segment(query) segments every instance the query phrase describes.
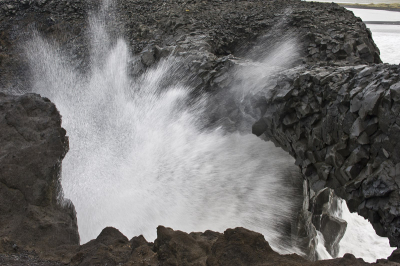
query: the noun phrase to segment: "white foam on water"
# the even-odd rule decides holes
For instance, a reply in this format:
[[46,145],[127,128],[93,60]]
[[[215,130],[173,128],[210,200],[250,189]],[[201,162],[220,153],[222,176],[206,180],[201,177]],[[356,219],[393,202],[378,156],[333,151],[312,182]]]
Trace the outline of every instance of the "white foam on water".
[[338,256],[341,257],[346,253],[351,253],[357,257],[361,257],[367,262],[374,262],[378,259],[383,258],[387,258],[395,248],[390,247],[388,238],[378,236],[375,232],[371,224],[367,220],[355,213],[350,213],[346,203],[341,199],[341,206],[342,212],[340,217],[348,222],[347,229],[343,238],[339,244],[339,252]]

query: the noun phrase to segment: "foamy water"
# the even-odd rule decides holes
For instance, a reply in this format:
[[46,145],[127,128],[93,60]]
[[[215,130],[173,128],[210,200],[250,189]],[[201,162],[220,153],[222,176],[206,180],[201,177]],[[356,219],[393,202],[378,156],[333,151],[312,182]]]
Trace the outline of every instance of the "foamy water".
[[[400,64],[400,51],[399,47],[400,41],[400,25],[383,25],[367,24],[368,28],[372,31],[374,41],[380,50],[381,54],[381,60],[385,63],[396,64]],[[400,11],[399,14],[400,17]]]
[[[340,243],[339,256],[342,256],[346,253],[350,253],[363,259],[368,262],[375,262],[377,258],[387,258],[396,248],[390,248],[388,238],[377,236],[371,224],[367,220],[355,213],[350,213],[350,212],[346,204],[342,199],[341,204],[342,209],[341,218],[347,221],[348,223],[347,229],[343,238]],[[368,243],[367,245],[362,243]]]

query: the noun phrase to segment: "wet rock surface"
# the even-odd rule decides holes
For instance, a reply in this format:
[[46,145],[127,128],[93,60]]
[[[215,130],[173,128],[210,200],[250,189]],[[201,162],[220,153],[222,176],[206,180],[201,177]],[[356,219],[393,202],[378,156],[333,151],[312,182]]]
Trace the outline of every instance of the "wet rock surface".
[[397,140],[399,126],[397,120],[398,90],[400,67],[393,65],[375,65],[371,66],[359,65],[361,66],[332,68],[326,67],[314,67],[307,69],[294,69],[282,74],[277,83],[283,80],[291,84],[289,91],[282,97],[280,86],[264,91],[267,95],[266,110],[263,116],[253,128],[256,134],[274,142],[294,156],[309,184],[310,189],[317,192],[326,187],[333,189],[337,195],[345,199],[351,212],[357,212],[371,222],[378,235],[388,236],[392,246],[399,246],[399,194],[398,173],[399,157],[397,153]]
[[333,190],[326,188],[317,192],[310,200],[311,205],[308,210],[312,216],[311,217],[311,221],[315,228],[317,230],[321,232],[325,240],[324,245],[329,254],[334,258],[338,256],[339,250],[339,242],[343,237],[345,233],[347,226],[347,222],[342,219],[338,218],[335,214],[341,211],[338,205],[339,201]]

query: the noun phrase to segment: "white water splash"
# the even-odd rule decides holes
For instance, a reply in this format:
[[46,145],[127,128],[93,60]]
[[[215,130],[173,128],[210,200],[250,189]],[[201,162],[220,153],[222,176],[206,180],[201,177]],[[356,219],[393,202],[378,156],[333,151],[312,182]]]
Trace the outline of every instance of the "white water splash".
[[378,236],[372,226],[367,220],[355,213],[350,213],[350,212],[345,202],[341,199],[341,203],[342,212],[340,217],[348,222],[347,229],[343,238],[340,243],[339,256],[342,256],[346,253],[350,253],[363,259],[368,262],[374,262],[378,259],[383,258],[387,258],[395,248],[390,248],[389,241],[387,238]]
[[198,126],[207,98],[201,98],[189,108],[186,103],[191,89],[179,85],[178,79],[173,87],[164,87],[163,79],[173,76],[174,59],[165,60],[135,80],[129,77],[128,70],[131,59],[127,45],[122,39],[111,45],[101,24],[92,19],[92,37],[91,69],[89,73],[81,73],[69,65],[67,58],[59,53],[57,49],[38,36],[36,36],[27,51],[33,65],[34,91],[52,99],[63,116],[63,126],[70,137],[70,150],[63,162],[62,181],[65,197],[70,198],[76,207],[80,236],[83,243],[97,236],[105,226],[114,226],[130,237],[142,234],[151,241],[156,237],[156,227],[160,224],[184,231],[203,231],[207,229],[222,231],[230,227],[242,226],[262,233],[274,248],[283,253],[299,251],[290,244],[290,236],[285,237],[281,229],[286,222],[291,220],[294,214],[293,189],[286,177],[288,171],[295,169],[294,161],[289,155],[252,135],[227,134],[221,129],[202,131]]

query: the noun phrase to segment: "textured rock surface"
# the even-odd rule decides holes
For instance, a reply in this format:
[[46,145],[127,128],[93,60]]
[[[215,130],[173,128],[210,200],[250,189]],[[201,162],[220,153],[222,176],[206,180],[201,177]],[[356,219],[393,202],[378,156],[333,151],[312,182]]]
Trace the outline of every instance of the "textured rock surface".
[[347,226],[347,222],[335,216],[336,213],[340,211],[338,204],[338,200],[333,190],[326,188],[319,191],[310,199],[311,205],[309,209],[311,215],[312,213],[311,221],[317,230],[321,232],[324,238],[325,242],[324,244],[327,250],[334,258],[338,256],[339,250],[339,242],[343,237],[345,233]]
[[[371,265],[360,259],[356,259],[353,255],[347,254],[342,258],[333,260],[310,262],[295,254],[287,255],[280,255],[272,250],[261,234],[242,228],[228,229],[223,233],[210,231],[190,233],[178,232],[160,225],[157,229],[157,238],[154,243],[149,243],[141,236],[129,240],[115,228],[109,227],[104,229],[97,238],[80,247],[79,251],[71,260],[70,265],[166,265],[206,265],[210,266],[217,265],[241,265],[245,266],[260,265]],[[377,265],[398,265],[397,263],[381,260]]]
[[[134,72],[139,72],[160,59],[173,52],[178,55],[190,58],[187,68],[194,74],[188,78],[192,86],[206,86],[206,89],[212,89],[211,79],[217,78],[222,58],[231,54],[238,56],[248,53],[249,48],[260,42],[265,46],[273,45],[279,38],[281,42],[286,38],[297,38],[301,58],[296,63],[306,62],[311,63],[321,62],[325,64],[338,63],[342,64],[379,63],[379,51],[372,40],[370,31],[366,29],[365,24],[348,10],[335,4],[311,3],[297,0],[241,1],[216,0],[210,1],[165,1],[161,3],[157,0],[125,1],[119,0],[109,8],[116,13],[107,11],[103,14],[114,36],[123,36],[130,44],[133,51],[140,54],[140,60],[134,62]],[[90,43],[86,37],[89,33],[87,19],[89,13],[99,8],[99,1],[91,0],[56,1],[42,0],[26,0],[22,1],[4,0],[0,2],[0,69],[0,90],[16,90],[29,91],[29,70],[24,51],[35,31],[58,44],[61,50],[77,59],[75,63],[80,69],[85,69],[89,62],[89,50]],[[256,51],[253,58],[257,58],[261,55]],[[284,29],[285,35],[281,36]]]
[[47,99],[35,94],[28,94],[21,96],[11,96],[0,93],[0,225],[0,251],[10,251],[22,248],[39,252],[66,245],[79,245],[79,237],[77,227],[76,214],[72,203],[64,201],[63,207],[58,203],[61,199],[60,173],[61,161],[68,150],[68,139],[65,131],[61,126],[61,117],[54,105]]
[[[398,109],[400,104],[398,95],[400,67],[393,65],[380,65],[366,66],[332,68],[326,67],[316,67],[308,69],[294,69],[282,74],[274,88],[264,91],[265,102],[266,110],[263,116],[253,128],[254,133],[272,141],[296,157],[296,164],[300,166],[309,183],[310,188],[314,191],[318,191],[325,187],[333,188],[337,195],[345,199],[349,208],[352,212],[356,211],[370,221],[379,235],[388,236],[392,246],[400,246],[399,170],[400,164],[398,141],[399,132]],[[291,84],[283,90],[279,84],[285,82]]]

